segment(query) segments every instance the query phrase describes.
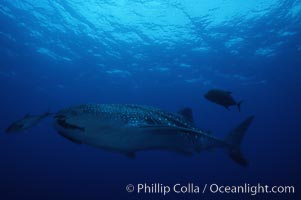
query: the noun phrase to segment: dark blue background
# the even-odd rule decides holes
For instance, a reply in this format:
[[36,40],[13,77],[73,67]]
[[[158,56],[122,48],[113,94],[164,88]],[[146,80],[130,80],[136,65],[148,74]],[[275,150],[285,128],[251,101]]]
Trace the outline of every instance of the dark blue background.
[[[138,63],[140,70],[130,77],[113,77],[99,71],[98,63],[103,62],[108,68],[132,63],[131,55],[123,49],[130,48],[131,44],[119,44],[115,47],[121,54],[123,59],[106,58],[99,61],[85,50],[95,42],[90,37],[69,34],[61,35],[45,31],[44,40],[60,37],[69,47],[82,56],[69,62],[57,60],[37,53],[34,47],[25,43],[31,43],[38,46],[39,42],[30,37],[25,28],[21,26],[14,20],[0,12],[1,32],[10,35],[17,40],[14,42],[4,35],[0,35],[0,61],[1,69],[0,79],[1,99],[0,126],[3,131],[12,121],[21,118],[25,113],[38,114],[49,110],[56,111],[67,106],[85,103],[131,103],[156,106],[168,111],[175,112],[186,105],[193,109],[195,124],[206,130],[211,130],[218,136],[223,137],[242,120],[254,113],[256,117],[245,138],[242,148],[250,163],[249,168],[242,168],[229,159],[227,153],[222,150],[207,152],[191,157],[185,157],[173,153],[160,151],[139,153],[134,161],[118,154],[105,152],[88,146],[74,144],[58,135],[52,128],[50,118],[44,121],[36,127],[24,133],[8,135],[3,132],[0,136],[0,199],[122,199],[163,198],[161,195],[142,195],[128,194],[125,190],[125,186],[130,183],[160,183],[169,185],[192,182],[199,185],[215,183],[223,185],[240,185],[246,183],[255,184],[259,183],[271,185],[294,185],[298,194],[300,187],[300,175],[301,83],[301,60],[300,51],[296,47],[301,42],[300,17],[291,21],[281,18],[294,4],[284,0],[279,8],[260,20],[250,21],[252,29],[244,30],[243,36],[250,39],[244,45],[238,55],[231,54],[222,47],[218,39],[207,42],[218,51],[199,55],[190,51],[194,44],[174,44],[175,48],[167,52],[161,45],[155,45],[135,47],[133,54],[143,52],[149,56]],[[241,114],[234,107],[229,111],[205,100],[202,95],[213,87],[218,87],[233,91],[234,98],[244,100]],[[271,45],[277,42],[277,37],[270,35],[269,30],[284,27],[296,33],[286,40],[275,56],[257,56],[251,53],[261,44]],[[184,61],[192,66],[182,74],[188,79],[193,79],[197,73],[215,84],[189,83],[177,78],[182,72],[174,70],[169,61],[186,53]],[[169,195],[165,198],[224,198],[249,198],[249,195],[207,195]],[[1,5],[8,6],[20,22],[28,20],[34,28],[36,21],[31,21],[31,14],[14,7],[4,1]],[[234,36],[243,27],[235,26],[220,27],[220,31]],[[256,198],[297,199],[297,195],[257,195]],[[169,72],[163,73],[146,70],[152,67],[153,62],[170,68]],[[252,77],[251,81],[224,78],[230,74],[239,74]],[[53,44],[42,45],[58,54],[62,51]],[[218,75],[212,73],[212,68],[219,71]],[[262,34],[260,38],[252,37],[258,33]],[[127,66],[126,71],[133,72],[131,68]]]

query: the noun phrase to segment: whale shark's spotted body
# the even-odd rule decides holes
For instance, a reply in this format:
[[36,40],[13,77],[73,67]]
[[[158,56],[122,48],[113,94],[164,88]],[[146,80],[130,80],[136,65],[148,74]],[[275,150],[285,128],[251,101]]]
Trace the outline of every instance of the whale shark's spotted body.
[[242,165],[247,165],[247,161],[243,157],[240,151],[240,144],[245,132],[253,120],[253,116],[248,118],[229,134],[225,140],[219,139],[197,128],[191,121],[192,117],[166,112],[156,108],[146,106],[125,104],[85,104],[59,110],[54,117],[54,127],[60,134],[74,142],[86,144],[107,150],[122,153],[133,158],[137,151],[156,149],[159,150],[167,150],[189,155],[205,150],[214,148],[223,147],[228,150],[232,159]]

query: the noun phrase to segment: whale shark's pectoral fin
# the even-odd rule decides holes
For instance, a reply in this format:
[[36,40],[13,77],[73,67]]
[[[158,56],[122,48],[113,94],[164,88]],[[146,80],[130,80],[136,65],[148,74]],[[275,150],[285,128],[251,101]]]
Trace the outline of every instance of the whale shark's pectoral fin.
[[131,159],[135,159],[136,157],[136,156],[135,152],[127,152],[123,153],[124,155]]

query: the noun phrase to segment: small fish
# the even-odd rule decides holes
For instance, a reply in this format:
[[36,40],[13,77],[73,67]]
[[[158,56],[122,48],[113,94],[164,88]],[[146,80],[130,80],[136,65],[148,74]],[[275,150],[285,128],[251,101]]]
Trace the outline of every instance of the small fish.
[[219,105],[223,106],[227,109],[229,110],[229,106],[237,105],[239,112],[241,109],[241,105],[242,101],[236,102],[231,95],[232,93],[233,92],[216,89],[213,89],[209,91],[203,96],[206,98],[206,99]]
[[45,112],[44,114],[40,115],[32,115],[26,114],[23,118],[12,123],[5,131],[7,133],[21,132],[29,129],[37,125],[40,121],[49,116],[53,114],[49,112]]
[[183,109],[177,113],[169,113],[156,108],[146,106],[126,104],[85,104],[63,109],[55,113],[53,126],[58,133],[69,140],[78,144],[85,144],[109,151],[123,154],[131,158],[135,157],[136,152],[146,150],[164,150],[176,152],[185,155],[192,155],[208,149],[222,148],[229,152],[229,156],[237,163],[243,166],[247,166],[248,162],[244,157],[240,150],[240,146],[245,133],[255,117],[251,116],[241,123],[232,131],[228,135],[225,139],[220,139],[196,127],[192,121],[192,114],[191,109],[187,108]]

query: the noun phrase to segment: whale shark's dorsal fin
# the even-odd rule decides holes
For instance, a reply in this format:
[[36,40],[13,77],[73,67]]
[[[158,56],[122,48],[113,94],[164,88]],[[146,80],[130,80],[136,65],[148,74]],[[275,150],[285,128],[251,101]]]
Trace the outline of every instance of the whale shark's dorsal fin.
[[192,123],[193,123],[193,118],[192,109],[188,107],[186,107],[182,109],[177,112],[179,114],[185,118],[187,120]]

